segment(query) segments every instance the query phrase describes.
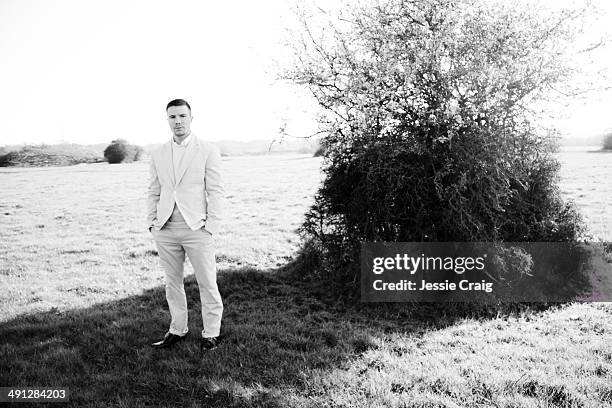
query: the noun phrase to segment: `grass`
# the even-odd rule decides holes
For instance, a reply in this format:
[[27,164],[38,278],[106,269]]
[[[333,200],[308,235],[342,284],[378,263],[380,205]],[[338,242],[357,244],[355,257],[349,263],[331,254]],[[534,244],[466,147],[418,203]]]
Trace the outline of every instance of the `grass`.
[[173,349],[160,352],[149,347],[147,343],[166,328],[167,316],[163,288],[156,288],[134,296],[86,308],[22,316],[3,325],[0,336],[0,350],[4,363],[0,383],[13,386],[40,385],[69,387],[72,406],[207,406],[230,407],[338,406],[349,407],[400,406],[468,406],[472,407],[553,406],[557,407],[608,406],[612,401],[612,352],[609,347],[612,309],[609,305],[568,305],[538,312],[477,316],[425,305],[402,311],[372,306],[346,307],[323,302],[310,287],[277,273],[244,269],[223,272],[219,280],[226,305],[221,345],[216,351],[200,355],[194,334],[199,330],[198,291],[193,276],[187,279],[186,288],[190,306],[190,337]]
[[295,231],[320,179],[318,159],[304,156],[236,157],[224,161],[228,198],[226,231],[218,240],[219,282],[225,305],[221,346],[215,351],[200,356],[195,336],[201,329],[198,288],[188,266],[186,288],[190,310],[190,337],[173,349],[159,352],[148,345],[166,331],[168,320],[161,267],[151,238],[145,231],[143,215],[147,163],[36,169],[7,169],[0,172],[4,192],[0,210],[0,386],[61,386],[71,388],[71,406],[116,407],[172,406],[261,407],[491,407],[612,407],[612,304],[569,304],[537,309],[496,310],[422,304],[404,308],[393,305],[342,304],[322,295],[317,285],[295,276],[300,269],[291,260],[300,244]]
[[586,151],[569,151],[558,154],[558,159],[561,163],[560,176],[561,180],[560,185],[562,194],[567,198],[574,200],[578,205],[581,212],[584,216],[591,233],[594,239],[612,243],[612,208],[609,204],[609,199],[612,195],[612,185],[609,181],[612,176],[612,167],[610,163],[610,159],[607,154],[592,154]]
[[[3,198],[0,204],[0,281],[5,289],[0,296],[0,315],[3,319],[20,314],[47,310],[51,307],[68,308],[89,306],[94,302],[104,302],[137,293],[163,284],[163,274],[157,261],[154,243],[146,228],[144,213],[148,163],[110,165],[104,163],[84,166],[53,168],[2,169]],[[273,159],[260,156],[224,159],[227,200],[225,231],[219,236],[217,256],[220,269],[227,269],[251,266],[263,269],[285,265],[300,245],[296,232],[320,178],[318,171],[320,160],[304,156],[277,156]],[[193,272],[187,262],[186,275]]]

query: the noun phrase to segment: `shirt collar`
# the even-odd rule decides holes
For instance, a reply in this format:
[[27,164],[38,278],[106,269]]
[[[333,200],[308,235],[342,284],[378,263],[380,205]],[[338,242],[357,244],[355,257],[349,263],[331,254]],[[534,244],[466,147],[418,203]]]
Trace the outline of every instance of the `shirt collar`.
[[181,144],[178,144],[175,140],[173,135],[172,140],[173,146],[180,149],[181,148],[186,148],[190,142],[192,138],[193,133],[191,132],[182,142]]

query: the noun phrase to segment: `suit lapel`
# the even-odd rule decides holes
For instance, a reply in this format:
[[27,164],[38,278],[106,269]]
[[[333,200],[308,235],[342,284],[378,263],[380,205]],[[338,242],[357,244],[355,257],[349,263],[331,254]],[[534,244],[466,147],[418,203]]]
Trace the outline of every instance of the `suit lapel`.
[[163,144],[162,157],[165,161],[165,166],[168,173],[172,181],[173,185],[177,185],[175,178],[174,170],[173,165],[173,160],[172,147],[171,145],[172,141]]
[[178,179],[174,185],[178,185],[181,181],[188,167],[195,156],[198,152],[200,148],[197,138],[193,135],[191,141],[187,147],[183,158],[180,164],[178,175]]

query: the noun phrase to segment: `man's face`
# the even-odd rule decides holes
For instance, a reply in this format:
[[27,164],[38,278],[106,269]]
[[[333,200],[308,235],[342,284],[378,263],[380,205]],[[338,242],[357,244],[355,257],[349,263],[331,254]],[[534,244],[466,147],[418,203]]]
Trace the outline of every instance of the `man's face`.
[[191,113],[188,107],[184,105],[180,106],[172,106],[167,109],[167,114],[169,125],[175,136],[180,137],[186,136],[190,134],[190,127],[192,118]]

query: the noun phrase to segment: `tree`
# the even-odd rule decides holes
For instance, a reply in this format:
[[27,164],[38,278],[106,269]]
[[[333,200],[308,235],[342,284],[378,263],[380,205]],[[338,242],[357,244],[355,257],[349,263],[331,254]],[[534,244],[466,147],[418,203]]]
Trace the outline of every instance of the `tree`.
[[612,131],[611,131],[604,136],[603,143],[603,149],[606,150],[612,150]]
[[541,127],[534,109],[550,97],[551,90],[564,95],[577,91],[569,80],[574,71],[567,52],[577,48],[575,39],[587,10],[567,10],[546,14],[520,3],[467,0],[389,0],[343,10],[335,21],[317,32],[311,18],[302,15],[302,30],[295,45],[296,64],[286,77],[309,88],[326,114],[321,121],[325,155],[324,168],[325,178],[303,224],[302,231],[320,251],[324,260],[321,272],[352,291],[358,278],[359,243],[366,241],[575,241],[584,230],[575,207],[563,201],[556,185],[558,164],[553,157],[555,131]]
[[117,139],[112,141],[110,145],[106,148],[104,152],[104,156],[110,164],[122,163],[123,162],[131,162],[140,160],[140,159],[144,150],[139,146],[129,144],[126,140],[122,139]]

